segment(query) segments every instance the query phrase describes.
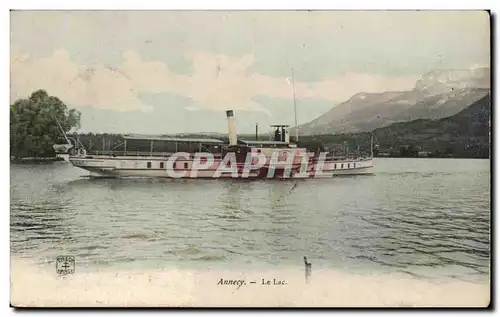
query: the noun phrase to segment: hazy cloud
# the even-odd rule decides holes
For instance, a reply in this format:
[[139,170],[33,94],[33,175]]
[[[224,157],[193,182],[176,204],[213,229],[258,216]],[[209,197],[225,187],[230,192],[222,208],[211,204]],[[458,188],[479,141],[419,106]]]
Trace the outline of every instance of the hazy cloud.
[[[205,110],[221,111],[230,108],[273,115],[271,104],[292,99],[291,72],[294,67],[297,99],[331,101],[332,106],[359,92],[374,92],[411,89],[419,77],[429,70],[444,68],[467,68],[475,66],[489,66],[489,16],[484,12],[311,12],[137,11],[12,11],[11,16],[11,101],[29,95],[33,90],[42,88],[74,107],[88,107],[126,113],[157,111],[162,107],[175,109],[167,102],[145,103],[140,94],[167,94],[184,97],[191,101],[185,107],[195,113]],[[204,119],[193,115],[193,121]]]
[[[50,57],[33,60],[29,60],[27,54],[16,54],[12,56],[11,73],[11,87],[14,99],[25,96],[35,89],[42,88],[61,98],[69,104],[81,106],[89,105],[94,107],[119,111],[141,110],[148,111],[153,108],[139,100],[138,93],[169,93],[191,98],[194,102],[192,109],[209,109],[222,111],[228,108],[267,112],[266,108],[252,99],[257,95],[266,95],[270,97],[287,99],[292,97],[293,91],[289,78],[268,77],[257,73],[247,74],[247,69],[252,65],[253,55],[235,57],[205,52],[189,53],[189,57],[193,62],[194,73],[190,76],[174,73],[163,63],[156,61],[142,61],[136,52],[128,51],[123,53],[123,64],[118,67],[100,64],[79,65],[71,60],[67,51],[60,49],[55,51]],[[348,73],[344,75],[313,83],[295,82],[296,95],[301,98],[311,98],[341,101],[360,91],[370,92],[407,89],[413,86],[417,78],[413,76],[390,78],[378,75]]]

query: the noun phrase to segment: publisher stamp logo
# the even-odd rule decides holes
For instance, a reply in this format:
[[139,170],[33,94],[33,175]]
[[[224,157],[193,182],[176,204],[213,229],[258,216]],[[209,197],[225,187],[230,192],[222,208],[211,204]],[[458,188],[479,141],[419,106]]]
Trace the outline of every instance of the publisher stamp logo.
[[58,256],[56,259],[56,272],[61,275],[73,274],[75,271],[75,257],[73,256]]

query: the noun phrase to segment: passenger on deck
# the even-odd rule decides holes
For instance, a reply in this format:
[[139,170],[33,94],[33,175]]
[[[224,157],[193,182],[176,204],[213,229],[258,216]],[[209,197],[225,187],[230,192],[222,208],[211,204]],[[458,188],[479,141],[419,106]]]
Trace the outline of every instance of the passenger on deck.
[[275,141],[281,141],[281,135],[280,130],[278,127],[275,132]]

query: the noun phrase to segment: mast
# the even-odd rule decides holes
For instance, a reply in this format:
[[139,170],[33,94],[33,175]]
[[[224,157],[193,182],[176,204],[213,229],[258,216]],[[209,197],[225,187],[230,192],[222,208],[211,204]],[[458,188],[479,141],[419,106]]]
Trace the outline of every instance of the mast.
[[71,143],[64,130],[58,119],[54,116],[53,118],[54,118],[59,128],[63,135],[63,136],[69,145],[71,145]]
[[296,142],[298,143],[298,132],[299,132],[297,120],[297,116],[296,101],[295,93],[294,80],[294,70],[292,67],[292,80],[293,98],[294,110],[295,126],[296,130],[295,131]]

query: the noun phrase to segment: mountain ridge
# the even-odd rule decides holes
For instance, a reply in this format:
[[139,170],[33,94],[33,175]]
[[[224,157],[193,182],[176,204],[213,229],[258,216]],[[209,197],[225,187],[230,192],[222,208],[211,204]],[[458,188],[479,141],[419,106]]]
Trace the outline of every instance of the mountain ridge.
[[[456,114],[448,117],[436,119],[420,119],[404,122],[398,122],[373,130],[375,156],[385,156],[400,157],[405,156],[414,157],[419,156],[419,152],[423,152],[429,157],[489,158],[490,147],[491,94],[487,94]],[[343,152],[346,145],[351,149],[360,148],[365,155],[370,155],[370,143],[372,132],[358,132],[354,133],[314,135],[303,136],[300,142],[302,147],[330,149],[337,155]]]
[[[483,67],[469,70],[436,70],[426,73],[418,80],[412,90],[404,91],[390,91],[378,93],[357,93],[347,100],[315,119],[298,127],[300,135],[309,135],[331,133],[344,133],[370,131],[376,128],[397,122],[407,121],[420,118],[440,118],[452,115],[460,111],[489,93],[490,89],[490,68]],[[294,134],[295,126],[291,132]]]

